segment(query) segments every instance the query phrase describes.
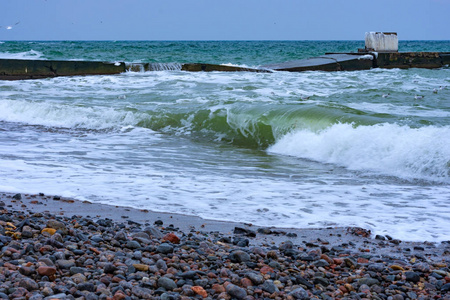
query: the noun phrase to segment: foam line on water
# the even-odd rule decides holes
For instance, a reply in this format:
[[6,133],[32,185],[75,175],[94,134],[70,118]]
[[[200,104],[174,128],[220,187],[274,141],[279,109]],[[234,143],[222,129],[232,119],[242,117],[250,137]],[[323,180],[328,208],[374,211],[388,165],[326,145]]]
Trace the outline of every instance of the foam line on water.
[[45,60],[44,55],[44,54],[38,51],[32,50],[28,51],[22,52],[13,53],[9,52],[0,52],[0,58],[3,59],[34,59]]
[[0,112],[1,110],[0,120],[8,122],[18,122],[27,124],[69,128],[104,129],[122,127],[136,124],[139,115],[129,111],[117,110],[113,108],[103,107],[87,107],[50,103],[52,102],[39,102],[19,100],[0,100]]

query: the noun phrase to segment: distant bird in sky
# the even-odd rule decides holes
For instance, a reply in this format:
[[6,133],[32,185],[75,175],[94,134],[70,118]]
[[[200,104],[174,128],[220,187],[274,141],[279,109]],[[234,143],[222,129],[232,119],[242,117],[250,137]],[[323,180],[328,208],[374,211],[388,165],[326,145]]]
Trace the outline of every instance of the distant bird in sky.
[[6,30],[10,30],[14,28],[13,27],[18,25],[20,22],[19,20],[18,23],[17,21],[14,25],[0,26],[0,28],[6,27],[5,28]]
[[383,94],[382,97],[384,98],[388,98],[390,95],[390,93],[386,93],[388,94]]
[[417,100],[422,99],[425,97],[421,95],[415,95],[415,97],[413,97]]

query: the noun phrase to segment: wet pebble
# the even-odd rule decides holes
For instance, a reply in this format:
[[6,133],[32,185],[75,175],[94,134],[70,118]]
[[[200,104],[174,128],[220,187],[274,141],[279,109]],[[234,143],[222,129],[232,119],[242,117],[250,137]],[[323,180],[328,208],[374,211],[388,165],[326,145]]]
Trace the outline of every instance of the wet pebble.
[[[310,240],[297,244],[288,240],[277,244],[254,244],[252,237],[260,235],[276,235],[288,238],[294,237],[270,229],[254,230],[238,227],[230,234],[195,231],[183,232],[172,226],[163,227],[162,221],[151,226],[138,224],[130,218],[122,223],[106,219],[95,219],[76,216],[69,217],[40,213],[24,216],[22,212],[4,211],[0,220],[0,299],[131,299],[281,299],[410,299],[447,299],[450,292],[449,256],[431,260],[426,244],[407,247],[397,248],[399,243],[380,238],[369,241],[365,249],[358,249],[350,243],[333,245],[323,239]],[[379,242],[392,251],[392,256],[375,256],[370,251],[369,246],[377,247]],[[407,253],[408,259],[395,257],[396,251]]]

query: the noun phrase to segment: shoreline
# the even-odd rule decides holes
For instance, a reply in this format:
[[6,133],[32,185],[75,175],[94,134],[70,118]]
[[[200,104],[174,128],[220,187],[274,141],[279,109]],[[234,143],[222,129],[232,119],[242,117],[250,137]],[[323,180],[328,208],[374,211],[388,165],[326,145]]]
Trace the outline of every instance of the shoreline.
[[60,216],[70,217],[75,215],[85,217],[89,217],[95,220],[107,218],[115,222],[124,222],[131,221],[144,226],[154,225],[157,220],[165,227],[173,227],[183,232],[188,232],[192,230],[203,232],[217,232],[222,235],[233,236],[236,228],[242,229],[249,232],[246,236],[250,239],[251,244],[259,246],[271,246],[290,241],[294,244],[299,245],[310,243],[333,245],[343,245],[357,252],[364,253],[368,252],[379,256],[388,255],[401,259],[416,254],[429,256],[430,260],[436,261],[445,259],[450,261],[450,240],[441,242],[418,241],[404,241],[388,236],[373,235],[370,231],[363,228],[355,227],[300,228],[288,228],[266,227],[239,222],[212,220],[204,219],[200,217],[175,213],[157,212],[145,209],[140,209],[129,207],[95,203],[88,201],[82,201],[66,197],[40,194],[21,194],[21,200],[12,199],[18,193],[0,193],[0,201],[6,201],[10,208],[17,211],[25,210],[31,213],[48,213]]
[[398,299],[450,299],[450,243],[406,242],[379,236],[375,238],[362,228],[282,229],[258,227],[248,224],[207,220],[195,217],[84,202],[54,196],[0,193],[0,299],[27,299],[31,300],[74,299],[110,300],[165,299],[187,300],[192,299],[242,299],[246,300],[263,299]]

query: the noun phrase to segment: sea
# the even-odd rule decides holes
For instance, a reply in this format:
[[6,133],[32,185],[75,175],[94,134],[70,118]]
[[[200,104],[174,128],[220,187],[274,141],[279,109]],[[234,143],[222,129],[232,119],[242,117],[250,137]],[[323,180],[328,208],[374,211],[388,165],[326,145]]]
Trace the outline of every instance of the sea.
[[[450,240],[450,68],[432,69],[375,69],[360,71],[330,72],[312,71],[297,73],[283,72],[263,73],[241,72],[187,72],[180,69],[181,63],[206,63],[257,68],[264,65],[317,56],[330,52],[355,52],[364,46],[364,41],[2,41],[0,45],[0,58],[52,60],[74,60],[140,63],[153,63],[161,66],[158,71],[126,72],[117,75],[60,77],[34,80],[0,81],[0,191],[15,193],[41,193],[106,204],[197,216],[207,219],[235,221],[280,228],[313,228],[355,226],[371,230],[372,234],[389,235],[400,240],[438,242]],[[450,51],[450,41],[399,41],[399,51]]]

